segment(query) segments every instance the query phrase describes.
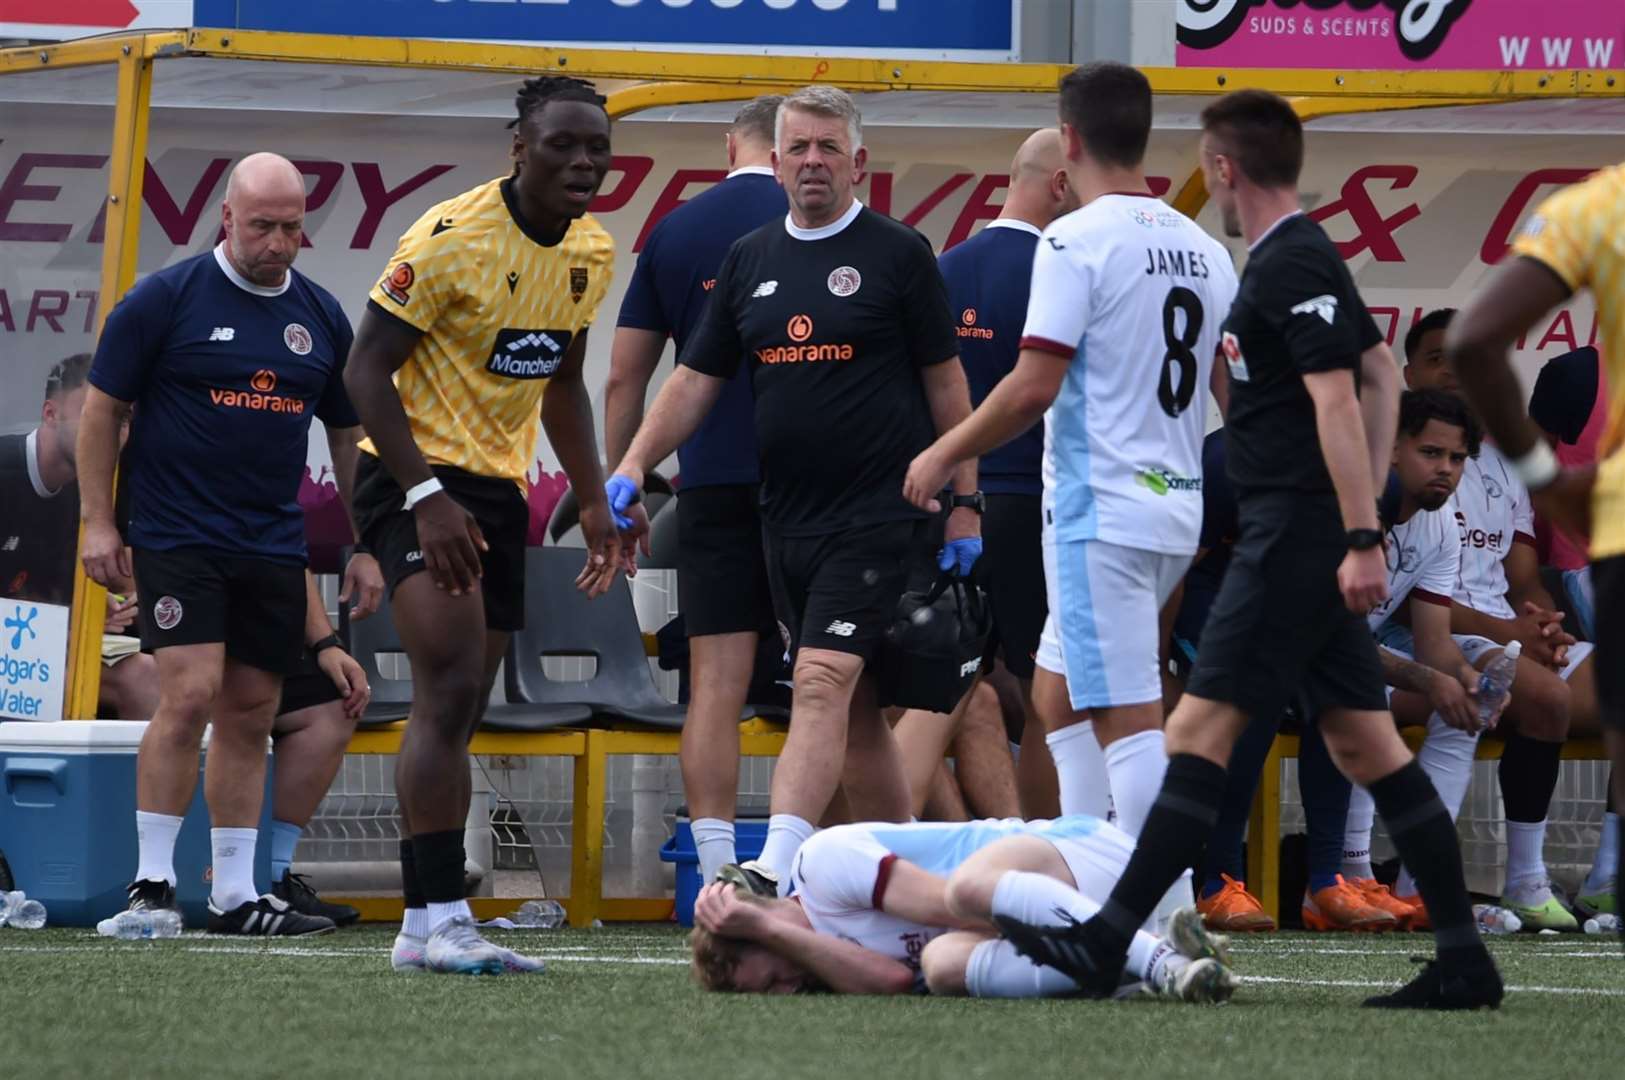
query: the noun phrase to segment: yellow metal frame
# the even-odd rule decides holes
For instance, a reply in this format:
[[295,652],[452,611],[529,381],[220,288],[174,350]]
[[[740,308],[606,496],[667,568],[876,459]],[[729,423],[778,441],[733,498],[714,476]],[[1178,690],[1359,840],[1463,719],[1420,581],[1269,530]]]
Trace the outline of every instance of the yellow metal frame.
[[[816,81],[856,91],[1051,93],[1068,65],[698,54],[199,29],[113,35],[45,46],[0,50],[0,75],[105,64],[118,64],[118,96],[115,109],[100,306],[102,318],[133,283],[139,243],[141,185],[150,117],[153,62],[170,56],[533,74],[548,73],[636,83],[608,94],[611,115],[621,116],[652,107],[735,100]],[[1305,120],[1328,115],[1534,99],[1614,98],[1625,89],[1625,70],[1427,71],[1340,71],[1311,69],[1201,69],[1145,68],[1155,94],[1216,95],[1241,87],[1261,87],[1289,97]],[[608,755],[676,752],[674,734],[621,731],[570,731],[542,735],[476,735],[475,753],[564,755],[575,759],[571,898],[566,905],[573,925],[588,925],[596,918],[660,918],[670,915],[671,901],[601,898],[604,790]],[[99,690],[102,592],[79,569],[75,586],[67,709],[69,717],[93,717]],[[1248,872],[1265,893],[1266,908],[1278,911],[1279,760],[1296,753],[1295,741],[1282,739],[1272,751],[1254,813],[1252,835],[1269,841],[1254,844]],[[777,754],[784,734],[759,724],[741,727],[745,754]],[[360,732],[350,748],[357,753],[394,753],[401,735],[398,727]],[[1199,170],[1188,176],[1172,202],[1188,215],[1198,213],[1207,197]],[[365,897],[356,901],[368,917],[398,917],[400,902]],[[513,901],[476,901],[476,913],[489,916]],[[1570,746],[1564,756],[1589,756],[1595,748]]]

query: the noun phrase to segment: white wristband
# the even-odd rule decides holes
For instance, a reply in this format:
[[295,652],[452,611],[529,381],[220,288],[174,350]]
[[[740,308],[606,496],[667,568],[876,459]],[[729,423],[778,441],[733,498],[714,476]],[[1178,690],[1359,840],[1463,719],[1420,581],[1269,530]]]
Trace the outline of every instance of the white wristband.
[[432,477],[408,490],[405,495],[404,509],[411,510],[418,503],[432,495],[443,490],[439,478]]
[[1511,463],[1516,473],[1530,491],[1537,491],[1549,485],[1559,474],[1561,466],[1552,449],[1544,440],[1538,439],[1529,451]]

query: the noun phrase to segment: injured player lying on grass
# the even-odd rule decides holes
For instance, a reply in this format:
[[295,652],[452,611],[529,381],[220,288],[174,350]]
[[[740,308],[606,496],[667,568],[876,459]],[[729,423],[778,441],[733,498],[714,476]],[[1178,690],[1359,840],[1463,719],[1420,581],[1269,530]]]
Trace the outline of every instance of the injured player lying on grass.
[[[966,823],[854,824],[825,829],[801,846],[792,869],[793,894],[785,900],[752,895],[744,878],[723,878],[702,888],[695,905],[694,974],[703,988],[720,991],[790,993],[818,990],[864,994],[932,993],[997,998],[1065,996],[1078,990],[1071,978],[1019,955],[1013,942],[1000,937],[1000,927],[1017,938],[1031,927],[1062,927],[1091,917],[1127,863],[1133,844],[1127,835],[1100,819],[1079,815],[1049,821],[993,820]],[[1119,997],[1139,992],[1193,1002],[1224,1002],[1237,984],[1226,964],[1225,939],[1205,931],[1193,908],[1172,915],[1162,938],[1143,931],[1135,936]]]

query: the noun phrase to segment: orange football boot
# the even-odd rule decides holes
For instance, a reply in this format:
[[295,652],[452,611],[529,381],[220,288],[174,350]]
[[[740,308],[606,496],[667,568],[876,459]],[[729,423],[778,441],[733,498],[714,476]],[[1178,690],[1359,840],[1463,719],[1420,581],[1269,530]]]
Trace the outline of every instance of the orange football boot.
[[1222,932],[1270,932],[1276,929],[1275,920],[1264,911],[1260,902],[1247,891],[1244,883],[1236,880],[1225,874],[1221,874],[1224,885],[1218,892],[1197,901],[1196,907],[1207,929]]
[[1336,884],[1312,893],[1306,893],[1301,911],[1304,927],[1309,930],[1322,931],[1383,932],[1398,929],[1399,921],[1393,914],[1371,904],[1359,889],[1338,874]]

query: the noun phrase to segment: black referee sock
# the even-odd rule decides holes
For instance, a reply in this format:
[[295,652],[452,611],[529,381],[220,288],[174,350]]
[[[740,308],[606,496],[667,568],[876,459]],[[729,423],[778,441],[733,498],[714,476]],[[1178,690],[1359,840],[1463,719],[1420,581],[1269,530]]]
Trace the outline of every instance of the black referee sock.
[[404,905],[406,909],[426,908],[427,901],[417,875],[413,840],[409,837],[402,837],[399,846]]
[[1164,782],[1138,839],[1131,860],[1100,912],[1089,924],[1100,937],[1095,939],[1125,953],[1133,937],[1182,873],[1199,864],[1225,798],[1226,769],[1196,754],[1175,754],[1170,756]]
[[1422,767],[1413,759],[1393,773],[1367,786],[1404,865],[1413,875],[1434,929],[1440,965],[1447,968],[1488,959],[1474,919],[1466,886],[1458,837],[1454,823]]
[[452,903],[465,899],[464,871],[465,867],[464,829],[415,835],[412,839],[414,867],[423,898],[427,903]]
[[1506,819],[1513,822],[1536,823],[1545,822],[1560,773],[1562,743],[1537,740],[1517,732],[1506,737],[1498,771]]

